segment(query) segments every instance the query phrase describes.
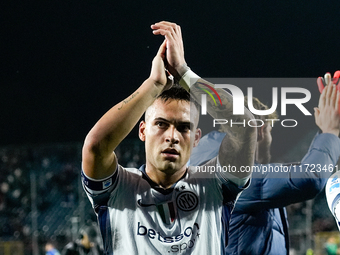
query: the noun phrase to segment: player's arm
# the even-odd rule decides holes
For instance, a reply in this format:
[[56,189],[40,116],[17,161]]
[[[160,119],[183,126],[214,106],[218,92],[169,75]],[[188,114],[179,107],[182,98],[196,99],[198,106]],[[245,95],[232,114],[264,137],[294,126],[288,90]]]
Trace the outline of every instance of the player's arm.
[[340,139],[338,138],[340,130],[340,116],[338,113],[340,100],[340,96],[339,92],[334,84],[330,84],[325,87],[320,96],[318,107],[314,108],[315,121],[317,126],[319,127],[322,133],[315,138],[308,152],[301,162],[300,171],[294,172],[291,173],[291,181],[299,190],[310,190],[309,194],[315,195],[323,189],[327,178],[332,174],[332,166],[335,166],[340,156]]
[[[286,164],[285,167],[291,171],[269,172],[259,177],[251,184],[263,188],[257,189],[246,190],[238,201],[238,208],[241,210],[255,210],[270,208],[284,207],[290,204],[305,201],[313,198],[322,191],[325,186],[328,177],[332,174],[333,168],[336,164],[340,155],[340,139],[338,139],[340,123],[340,117],[338,113],[339,97],[339,93],[334,85],[327,85],[320,96],[318,108],[315,108],[315,120],[322,133],[316,136],[312,143],[307,153],[299,165],[292,165]],[[280,168],[283,164],[268,164],[273,168],[276,166]],[[264,164],[258,169],[264,169]]]
[[[221,104],[216,105],[211,97],[207,97],[207,112],[215,119],[232,119],[236,122],[243,121],[247,122],[254,117],[245,107],[244,115],[233,116],[232,112],[233,98],[229,93],[222,89],[215,88],[215,85],[202,79],[190,70],[187,66],[184,56],[184,50],[180,26],[174,23],[162,21],[151,26],[155,35],[162,35],[166,38],[167,44],[166,60],[167,60],[167,67],[170,72],[176,79],[180,81],[181,86],[188,90],[190,89],[190,93],[198,104],[201,102],[201,95],[207,93],[202,90],[208,86],[214,88],[221,99]],[[227,125],[224,130],[227,134],[221,144],[219,152],[219,160],[221,165],[235,165],[239,170],[241,166],[249,166],[253,165],[256,142],[256,128],[248,125],[236,125],[232,128]],[[246,178],[251,173],[243,172],[231,173],[238,178]],[[215,94],[215,100],[218,101]],[[242,108],[244,106],[242,101]]]
[[86,136],[82,151],[82,167],[86,176],[95,179],[102,179],[113,174],[117,166],[117,161],[114,150],[129,133],[136,124],[146,110],[154,101],[159,94],[170,86],[167,82],[167,77],[164,70],[165,42],[163,42],[152,62],[151,74],[135,92],[125,99],[114,106],[107,112],[103,115]]

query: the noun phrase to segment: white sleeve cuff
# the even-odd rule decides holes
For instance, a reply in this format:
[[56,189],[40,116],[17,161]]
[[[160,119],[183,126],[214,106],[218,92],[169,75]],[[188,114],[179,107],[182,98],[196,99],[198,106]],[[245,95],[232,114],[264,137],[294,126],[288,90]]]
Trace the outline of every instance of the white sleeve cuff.
[[179,83],[182,87],[188,91],[189,91],[191,86],[196,83],[199,78],[200,80],[200,77],[191,70],[189,69],[182,77]]

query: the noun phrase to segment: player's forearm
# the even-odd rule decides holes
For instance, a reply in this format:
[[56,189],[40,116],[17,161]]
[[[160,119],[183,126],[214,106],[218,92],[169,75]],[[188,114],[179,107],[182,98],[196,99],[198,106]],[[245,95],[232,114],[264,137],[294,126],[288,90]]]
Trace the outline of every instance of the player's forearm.
[[333,173],[333,169],[336,165],[340,155],[340,139],[332,134],[320,134],[312,141],[311,147],[306,155],[302,160],[300,165],[293,167],[290,172],[290,178],[295,187],[301,190],[314,190],[314,192],[308,192],[315,194],[319,193],[323,188],[326,182],[326,179]]
[[85,142],[87,145],[94,148],[95,153],[104,155],[111,153],[130,132],[144,113],[147,108],[152,104],[161,91],[160,87],[154,84],[152,80],[147,79],[137,90],[128,97],[113,107],[107,112],[102,117],[91,130],[87,136]]

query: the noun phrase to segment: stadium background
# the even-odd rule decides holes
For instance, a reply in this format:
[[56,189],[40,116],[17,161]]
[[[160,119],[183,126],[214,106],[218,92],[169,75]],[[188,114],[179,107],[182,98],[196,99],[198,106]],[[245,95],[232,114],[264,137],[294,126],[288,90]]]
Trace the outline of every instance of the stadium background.
[[[314,79],[328,71],[333,72],[339,69],[337,27],[339,23],[339,1],[324,2],[313,0],[307,3],[292,1],[174,1],[170,2],[158,1],[24,1],[14,0],[0,2],[1,39],[0,46],[1,58],[0,79],[1,83],[0,102],[1,115],[0,134],[0,254],[20,254],[16,247],[22,247],[25,254],[33,254],[47,238],[53,238],[59,243],[59,248],[74,237],[79,225],[94,220],[94,215],[79,185],[80,153],[82,142],[86,134],[100,116],[115,103],[134,91],[149,74],[151,61],[163,38],[152,36],[150,24],[162,20],[176,21],[182,27],[187,61],[191,68],[202,77],[277,77],[300,77]],[[335,222],[330,215],[322,193],[316,200],[288,207],[290,227],[291,243],[297,254],[305,254],[308,248],[322,249],[326,239],[324,232],[336,230]],[[292,130],[285,130],[279,127],[273,130],[274,143],[272,151],[274,162],[299,161],[306,151],[316,130],[311,116]],[[138,165],[143,162],[143,145],[136,140],[136,129],[120,149],[122,164]],[[314,82],[307,88],[312,94],[309,110],[317,104],[318,92]],[[260,90],[255,95],[265,102],[271,102],[270,90]]]

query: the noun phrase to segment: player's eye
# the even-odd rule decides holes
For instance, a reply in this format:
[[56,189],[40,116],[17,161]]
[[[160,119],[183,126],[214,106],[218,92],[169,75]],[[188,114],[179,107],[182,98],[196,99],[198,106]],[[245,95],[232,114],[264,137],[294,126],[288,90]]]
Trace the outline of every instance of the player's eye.
[[177,128],[178,131],[181,132],[186,132],[190,131],[190,124],[182,124],[184,125],[179,125]]
[[155,125],[161,128],[163,128],[167,127],[167,123],[160,121],[158,121],[154,124],[157,124]]

